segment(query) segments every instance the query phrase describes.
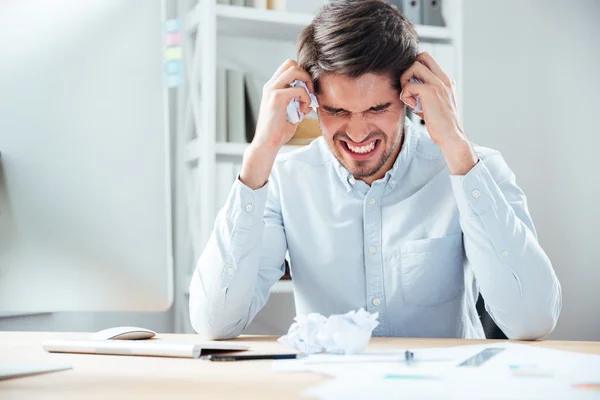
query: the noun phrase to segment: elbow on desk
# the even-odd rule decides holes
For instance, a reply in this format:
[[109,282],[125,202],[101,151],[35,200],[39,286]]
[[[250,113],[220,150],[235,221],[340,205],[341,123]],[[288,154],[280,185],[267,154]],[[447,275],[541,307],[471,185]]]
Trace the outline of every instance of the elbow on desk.
[[241,334],[235,326],[231,329],[223,328],[219,326],[210,325],[208,315],[203,315],[203,313],[194,313],[190,312],[190,322],[195,332],[204,338],[210,340],[220,340],[233,339],[237,337]]
[[562,302],[561,302],[560,294],[554,305],[541,307],[532,312],[522,315],[519,323],[516,323],[514,327],[503,329],[508,338],[514,340],[535,340],[540,339],[550,334],[554,329],[557,323],[560,314]]
[[202,302],[194,301],[194,297],[190,295],[189,311],[190,321],[194,331],[204,338],[211,340],[219,340],[232,339],[237,337],[242,333],[244,325],[241,320],[236,323],[227,325],[223,321],[215,320],[215,318],[211,318],[211,310],[209,305]]

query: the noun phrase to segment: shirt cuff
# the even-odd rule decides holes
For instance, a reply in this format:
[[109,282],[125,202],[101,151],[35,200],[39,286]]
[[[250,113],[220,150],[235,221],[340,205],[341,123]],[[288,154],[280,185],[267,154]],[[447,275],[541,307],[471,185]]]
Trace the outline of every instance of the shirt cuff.
[[268,182],[262,187],[256,190],[251,189],[240,181],[238,177],[235,181],[228,199],[228,209],[235,222],[236,227],[249,230],[258,224],[262,224],[268,193]]
[[450,175],[451,184],[460,214],[474,216],[481,215],[488,211],[494,205],[494,198],[493,196],[496,191],[492,189],[497,186],[484,162],[480,160],[466,175]]

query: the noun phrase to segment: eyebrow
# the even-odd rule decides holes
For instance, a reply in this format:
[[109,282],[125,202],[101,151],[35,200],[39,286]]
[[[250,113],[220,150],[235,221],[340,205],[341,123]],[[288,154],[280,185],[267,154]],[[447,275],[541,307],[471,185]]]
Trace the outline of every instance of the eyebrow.
[[[324,105],[320,106],[322,108],[329,113],[335,114],[338,113],[347,113],[350,112],[342,108],[337,108]],[[382,111],[390,107],[392,103],[388,102],[389,103],[380,104],[372,107],[367,110],[366,110],[362,112],[378,111]]]

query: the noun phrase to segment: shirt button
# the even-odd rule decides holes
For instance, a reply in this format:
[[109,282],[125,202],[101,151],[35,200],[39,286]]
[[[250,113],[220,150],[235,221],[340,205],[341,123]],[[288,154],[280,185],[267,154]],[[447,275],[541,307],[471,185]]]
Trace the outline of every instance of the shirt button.
[[373,198],[369,200],[369,204],[371,205],[375,205],[376,203],[376,199]]
[[371,246],[369,249],[370,254],[375,254],[377,250],[375,247]]
[[479,198],[481,194],[479,190],[473,190],[472,193],[471,192],[473,198]]
[[394,179],[393,178],[390,182],[391,187],[392,186],[395,186],[397,183],[398,182]]
[[245,206],[245,210],[248,212],[252,212],[253,210],[253,206],[250,204],[249,204]]
[[227,271],[229,275],[233,275],[234,271],[233,268],[229,267]]
[[352,185],[354,185],[356,182],[354,178],[352,176],[349,180],[349,183]]
[[376,298],[374,300],[373,298],[372,304],[375,306],[379,306],[381,302],[380,299]]
[[505,249],[503,252],[502,250],[501,256],[504,258],[508,257],[508,253]]

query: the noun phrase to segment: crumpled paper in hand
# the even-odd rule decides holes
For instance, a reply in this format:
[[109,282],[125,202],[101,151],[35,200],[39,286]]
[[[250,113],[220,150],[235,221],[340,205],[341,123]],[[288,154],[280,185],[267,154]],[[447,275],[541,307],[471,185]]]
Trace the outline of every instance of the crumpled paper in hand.
[[[293,124],[297,124],[303,120],[305,115],[300,111],[300,101],[297,99],[292,99],[288,105],[286,111],[286,119]],[[315,95],[310,93],[308,88],[306,84],[299,80],[294,80],[290,85],[291,87],[295,87],[299,86],[304,87],[309,96],[311,100],[310,106],[314,109],[318,108],[318,103]]]
[[[414,96],[414,97],[416,101],[416,106],[414,107],[411,105],[405,102],[406,105],[415,113],[423,113],[422,106],[421,102],[418,95]],[[424,83],[422,81],[416,78],[413,77],[409,79],[409,83],[410,82]],[[400,94],[400,98],[404,103],[404,100],[402,100],[402,95],[404,90],[403,88]]]
[[279,338],[278,342],[306,354],[322,353],[341,354],[358,354],[365,351],[374,329],[378,324],[378,313],[369,313],[362,308],[357,311],[351,311],[345,314],[335,314],[327,318],[320,314],[314,313],[296,317],[287,334]]

